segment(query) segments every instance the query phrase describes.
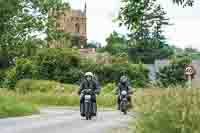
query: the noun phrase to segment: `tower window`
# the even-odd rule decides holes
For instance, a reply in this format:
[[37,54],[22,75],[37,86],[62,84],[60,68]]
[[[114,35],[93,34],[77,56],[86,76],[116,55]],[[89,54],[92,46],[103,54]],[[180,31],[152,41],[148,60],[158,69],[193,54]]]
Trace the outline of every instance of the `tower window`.
[[80,31],[80,25],[79,24],[75,24],[75,32],[79,33]]

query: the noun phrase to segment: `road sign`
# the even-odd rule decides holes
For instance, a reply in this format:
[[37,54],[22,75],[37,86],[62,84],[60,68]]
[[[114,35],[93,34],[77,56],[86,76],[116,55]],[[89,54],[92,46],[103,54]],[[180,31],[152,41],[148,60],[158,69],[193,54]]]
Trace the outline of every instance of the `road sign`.
[[193,75],[195,71],[193,67],[192,66],[188,66],[185,70],[185,75],[189,76]]
[[188,83],[188,87],[191,88],[192,88],[192,78],[193,80],[195,73],[196,75],[196,71],[192,65],[188,65],[190,66],[186,67],[185,72],[186,77],[187,75]]

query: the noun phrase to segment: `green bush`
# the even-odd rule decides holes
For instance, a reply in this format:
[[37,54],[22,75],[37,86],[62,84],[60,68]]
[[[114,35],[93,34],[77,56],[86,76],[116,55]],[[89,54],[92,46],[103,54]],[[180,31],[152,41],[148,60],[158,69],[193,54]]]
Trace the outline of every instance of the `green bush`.
[[122,74],[127,74],[135,86],[133,87],[141,87],[145,86],[148,81],[148,70],[146,66],[142,64],[130,64],[126,63],[112,64],[97,64],[89,60],[82,59],[78,51],[73,49],[39,49],[35,55],[28,59],[17,59],[16,66],[12,68],[6,73],[4,85],[9,88],[13,88],[18,80],[25,79],[48,80],[56,81],[62,83],[75,84],[80,83],[81,79],[82,79],[85,72],[90,71],[96,75],[98,79],[103,85],[111,82],[114,83],[118,82]]
[[68,94],[76,93],[77,92],[79,87],[75,85],[62,84],[58,82],[45,80],[30,80],[26,79],[24,80],[19,80],[16,85],[15,88],[16,88],[18,92],[22,93],[35,92],[61,92],[63,87],[64,90],[62,91]]
[[38,51],[34,60],[39,68],[40,79],[51,80],[56,80],[63,83],[74,83],[74,82],[79,80],[80,78],[81,73],[79,69],[80,63],[81,62],[80,55],[78,51],[73,49],[42,49]]
[[199,101],[200,92],[198,89],[194,89],[186,90],[182,88],[176,88],[178,89],[170,88],[167,90],[157,90],[159,89],[148,90],[142,91],[137,93],[135,100],[135,105],[134,105],[136,110],[139,114],[135,123],[134,124],[134,132],[139,133],[196,133],[200,132],[200,125],[199,127],[200,119],[200,99]]
[[23,59],[23,58],[21,59],[17,59],[16,64],[16,70],[17,78],[18,80],[23,79],[37,79],[39,76],[38,70],[38,66],[34,64],[34,62],[28,59]]
[[190,57],[186,57],[188,56],[185,57],[175,58],[172,60],[170,65],[168,66],[163,67],[165,68],[160,69],[159,73],[157,73],[158,80],[159,80],[164,87],[166,87],[172,85],[176,86],[177,85],[185,85],[186,81],[186,79],[184,73],[186,66],[190,64],[191,62],[191,61]]
[[3,86],[4,79],[6,75],[5,71],[6,73],[6,71],[2,69],[1,71],[0,69],[0,87],[4,87]]
[[17,81],[21,79],[37,79],[38,77],[38,68],[32,61],[28,59],[23,59],[23,58],[21,59],[17,59],[16,64],[16,66],[7,70],[6,73],[4,80],[3,85],[8,88],[14,89],[15,86]]
[[11,68],[6,71],[6,75],[3,82],[3,87],[10,88],[10,89],[14,89],[15,85],[17,81],[17,77],[16,68],[14,67],[15,68]]
[[148,72],[149,72],[146,66],[142,64],[105,64],[101,65],[87,65],[90,67],[83,67],[86,68],[85,71],[90,71],[94,72],[97,76],[99,80],[102,84],[110,83],[110,82],[114,83],[119,82],[120,77],[124,74],[126,74],[130,79],[133,83],[135,88],[136,87],[141,87],[145,86],[148,81]]

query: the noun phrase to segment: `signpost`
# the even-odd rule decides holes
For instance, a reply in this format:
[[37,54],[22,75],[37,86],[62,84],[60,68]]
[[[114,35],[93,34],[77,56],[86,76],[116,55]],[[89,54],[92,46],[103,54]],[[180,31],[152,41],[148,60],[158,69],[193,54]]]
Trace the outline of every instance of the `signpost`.
[[196,72],[195,71],[194,67],[192,65],[188,65],[190,66],[187,66],[185,70],[185,74],[188,80],[188,88],[192,88],[192,79],[193,79]]

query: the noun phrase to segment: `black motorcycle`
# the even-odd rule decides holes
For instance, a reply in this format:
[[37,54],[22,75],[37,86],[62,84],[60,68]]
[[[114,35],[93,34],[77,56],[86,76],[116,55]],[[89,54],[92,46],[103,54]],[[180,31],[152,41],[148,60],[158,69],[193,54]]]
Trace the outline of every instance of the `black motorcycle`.
[[128,92],[124,90],[123,90],[120,95],[120,108],[121,112],[124,112],[122,113],[127,114],[128,108]]
[[92,102],[92,96],[96,94],[91,90],[93,89],[86,89],[82,92],[82,96],[84,96],[84,102],[81,108],[83,109],[84,115],[86,118],[86,120],[91,120],[94,115],[94,113],[95,115],[97,111],[96,110],[96,103]]

